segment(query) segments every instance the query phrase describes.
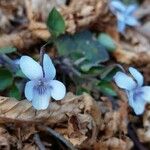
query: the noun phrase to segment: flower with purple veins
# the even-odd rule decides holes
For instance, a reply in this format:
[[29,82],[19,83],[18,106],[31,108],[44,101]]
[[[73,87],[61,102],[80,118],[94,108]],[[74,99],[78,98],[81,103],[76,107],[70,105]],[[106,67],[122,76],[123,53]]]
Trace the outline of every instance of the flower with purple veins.
[[133,14],[134,14],[134,13],[137,9],[138,8],[137,4],[131,4],[127,6],[123,4],[123,3],[118,0],[113,0],[109,2],[109,5],[110,9],[112,12],[117,18],[117,27],[119,32],[124,33],[124,31],[126,27],[126,25],[132,26],[136,26],[140,25],[140,24]]
[[28,56],[22,56],[20,60],[20,67],[22,71],[31,81],[28,81],[25,86],[25,97],[30,101],[32,101],[32,104],[34,108],[38,110],[42,110],[47,109],[48,105],[49,107],[50,97],[51,97],[55,99],[56,100],[60,100],[65,96],[66,90],[64,84],[57,80],[54,80],[56,73],[55,67],[54,66],[50,58],[47,54],[44,54],[43,59],[43,66],[42,66],[30,57]]
[[133,108],[134,112],[138,115],[142,114],[144,111],[146,103],[150,103],[150,86],[143,86],[144,79],[142,74],[139,71],[132,67],[129,67],[129,71],[131,75],[132,76],[127,75],[124,73],[120,71],[116,73],[115,77],[114,75],[114,80],[118,87],[125,89],[129,102],[129,105]]

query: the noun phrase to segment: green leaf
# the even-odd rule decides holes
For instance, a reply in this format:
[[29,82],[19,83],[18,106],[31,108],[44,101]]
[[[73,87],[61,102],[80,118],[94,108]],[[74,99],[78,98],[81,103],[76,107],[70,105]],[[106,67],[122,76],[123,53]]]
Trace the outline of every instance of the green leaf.
[[13,97],[19,100],[21,99],[21,95],[19,91],[19,90],[16,85],[12,85],[12,86],[9,91],[8,95],[9,97]]
[[109,35],[105,33],[101,33],[98,37],[98,40],[100,43],[101,44],[109,51],[111,52],[115,51],[117,47],[116,46],[115,42]]
[[17,49],[13,47],[2,47],[4,48],[0,48],[0,54],[6,54],[11,53],[16,51]]
[[81,66],[81,71],[87,74],[97,74],[97,75],[101,73],[102,72],[104,67],[100,65],[94,65],[96,66],[92,65],[92,66],[89,64],[85,64]]
[[83,72],[87,72],[91,69],[93,65],[89,64],[83,64],[82,66],[81,64],[81,69]]
[[47,25],[50,32],[54,38],[58,37],[59,35],[64,33],[65,31],[65,22],[63,18],[59,12],[54,8],[53,8],[51,12],[49,14],[47,21]]
[[109,81],[111,81],[113,77],[116,73],[117,72],[121,70],[121,68],[117,65],[110,65],[112,66],[105,67],[103,70],[100,75],[101,79]]
[[109,96],[117,96],[117,94],[113,88],[110,82],[108,82],[103,80],[99,82],[98,85],[99,90],[103,93]]
[[85,91],[85,93],[89,93],[91,92],[87,89],[83,87],[77,87],[76,94],[79,95],[83,94]]
[[74,61],[77,61],[75,60],[74,60],[76,53],[78,56],[78,58],[76,59],[84,58],[87,63],[92,66],[93,65],[97,65],[98,63],[107,61],[109,58],[109,56],[107,52],[103,46],[101,46],[99,42],[95,39],[93,37],[92,33],[89,31],[84,31],[77,33],[73,35],[65,35],[58,38],[55,42],[55,44],[59,53],[60,56],[63,56],[68,57]]
[[7,88],[12,85],[13,81],[13,77],[12,73],[8,70],[1,68],[0,69],[0,91],[2,91],[6,89]]

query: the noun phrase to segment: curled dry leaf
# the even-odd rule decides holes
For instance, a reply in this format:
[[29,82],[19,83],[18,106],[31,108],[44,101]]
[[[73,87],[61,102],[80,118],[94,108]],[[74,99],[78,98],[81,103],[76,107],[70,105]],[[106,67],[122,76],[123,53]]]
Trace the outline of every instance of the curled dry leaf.
[[[79,105],[79,106],[82,111],[81,111],[74,113],[67,113],[68,118],[67,125],[65,129],[60,127],[55,129],[58,131],[75,146],[81,145],[84,141],[89,140],[89,146],[90,144],[91,146],[97,137],[99,127],[100,129],[101,123],[101,114],[100,110],[97,106],[97,103],[92,99],[90,95],[86,94],[85,94],[83,95],[82,96],[82,102],[84,102],[85,103],[80,103],[75,100]],[[92,134],[89,134],[90,133]]]
[[[84,113],[86,114],[79,114],[75,116],[72,116],[69,118],[66,132],[63,133],[64,137],[69,140],[72,144],[76,146],[78,145],[78,146],[82,144],[85,140],[89,139],[91,140],[92,138],[92,134],[91,136],[91,137],[87,136],[88,133],[92,131],[92,133],[93,135],[94,129],[93,125],[94,123],[93,118],[88,114]],[[91,144],[93,143],[88,143]]]

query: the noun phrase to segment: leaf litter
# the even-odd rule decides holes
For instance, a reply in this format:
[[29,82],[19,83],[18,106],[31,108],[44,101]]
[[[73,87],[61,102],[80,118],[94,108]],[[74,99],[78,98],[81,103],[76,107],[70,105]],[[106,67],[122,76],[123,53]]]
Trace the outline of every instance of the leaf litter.
[[[134,147],[134,142],[128,137],[128,121],[133,123],[134,130],[137,134],[140,142],[149,144],[150,136],[150,125],[149,118],[150,116],[149,105],[147,105],[144,115],[136,118],[132,113],[129,114],[131,111],[123,97],[125,93],[121,93],[119,99],[121,100],[113,103],[110,97],[100,97],[99,101],[95,100],[88,94],[77,96],[69,92],[62,102],[57,102],[51,101],[48,109],[43,111],[37,111],[33,109],[31,105],[27,100],[17,101],[15,99],[6,97],[0,97],[0,120],[1,124],[0,131],[0,149],[15,149],[32,150],[39,149],[39,143],[35,145],[37,139],[42,141],[47,149],[55,148],[52,146],[58,144],[64,149],[69,146],[61,143],[63,143],[58,137],[57,141],[52,135],[47,135],[47,133],[39,128],[42,123],[43,127],[47,126],[58,133],[59,133],[70,143],[79,149],[112,150],[129,150]],[[81,29],[89,27],[97,31],[104,31],[113,37],[117,46],[117,50],[113,54],[115,61],[126,64],[126,66],[133,64],[139,68],[144,74],[147,83],[149,83],[149,47],[149,29],[146,27],[149,22],[149,14],[145,9],[145,5],[149,6],[149,1],[147,0],[141,4],[141,8],[136,15],[140,18],[144,19],[144,23],[140,29],[127,29],[126,35],[119,35],[114,24],[115,19],[109,11],[105,1],[88,0],[78,1],[72,0],[66,5],[59,4],[54,1],[53,5],[55,5],[64,17],[67,27],[67,32],[72,34]],[[37,2],[28,0],[26,2],[17,0],[9,2],[9,8],[4,0],[0,7],[0,14],[3,18],[0,24],[0,32],[2,35],[0,38],[0,47],[11,46],[17,47],[20,51],[24,52],[33,46],[49,37],[49,33],[44,22],[52,6],[46,5],[51,2],[44,0],[42,7],[39,7],[41,2],[38,0]],[[17,22],[17,27],[14,32],[15,25],[12,24]],[[39,134],[38,139],[34,138],[36,134]],[[49,140],[45,138],[50,136]],[[19,22],[16,21],[19,17]],[[23,12],[24,8],[26,13]]]
[[[124,146],[126,149],[128,144],[124,140],[124,138],[128,140],[125,134],[127,133],[126,125],[127,123],[126,116],[122,110],[126,111],[123,103],[119,105],[123,105],[119,110],[114,112],[109,100],[104,97],[105,101],[102,106],[102,104],[98,104],[89,94],[84,94],[80,96],[76,96],[71,93],[68,93],[64,100],[60,102],[51,102],[50,107],[46,110],[42,111],[38,111],[34,110],[30,103],[27,100],[17,101],[16,100],[4,97],[1,97],[0,101],[1,103],[0,112],[0,120],[1,124],[5,124],[7,125],[12,124],[18,127],[16,130],[20,127],[20,135],[22,143],[27,140],[35,133],[38,132],[36,128],[39,124],[48,125],[54,127],[55,130],[60,133],[74,145],[77,146],[86,147],[85,143],[88,141],[89,145],[87,146],[98,145],[98,143],[106,146],[107,144],[111,147],[112,144],[109,143],[110,137],[117,142],[124,142]],[[105,107],[103,105],[109,106],[109,110],[101,112],[101,108]],[[125,137],[122,139],[119,137],[115,137],[115,134],[120,132],[120,135]],[[101,137],[100,143],[97,141],[98,135],[99,133]],[[14,135],[17,136],[16,133],[15,131]],[[104,116],[102,119],[102,114]],[[101,107],[97,107],[101,105]],[[101,139],[105,139],[104,141]],[[106,139],[108,140],[106,143]]]

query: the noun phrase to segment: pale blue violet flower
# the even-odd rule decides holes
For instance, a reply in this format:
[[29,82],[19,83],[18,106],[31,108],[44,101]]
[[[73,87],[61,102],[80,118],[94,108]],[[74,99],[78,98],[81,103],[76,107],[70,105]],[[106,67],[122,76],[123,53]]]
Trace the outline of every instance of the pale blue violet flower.
[[60,100],[65,96],[66,90],[64,84],[57,80],[54,80],[56,73],[55,67],[54,66],[50,58],[47,54],[44,54],[43,61],[43,67],[29,56],[22,56],[20,60],[20,67],[22,71],[31,81],[28,81],[25,86],[25,97],[30,101],[32,101],[32,104],[34,108],[38,110],[43,110],[48,108],[50,100],[51,97],[55,99],[56,100]]
[[129,67],[129,71],[131,75],[130,76],[120,71],[116,73],[115,77],[114,75],[114,80],[118,87],[125,89],[129,101],[129,105],[133,108],[134,112],[138,115],[142,114],[144,111],[146,103],[150,103],[150,86],[143,86],[144,79],[142,74],[139,71],[132,67]]
[[140,25],[140,24],[136,18],[135,19],[134,13],[137,9],[138,8],[137,4],[132,4],[128,5],[128,6],[122,3],[121,1],[117,0],[113,0],[109,2],[109,5],[110,9],[112,12],[117,18],[117,27],[119,32],[124,33],[124,31],[126,27],[126,25],[132,26],[136,26]]

